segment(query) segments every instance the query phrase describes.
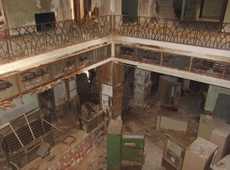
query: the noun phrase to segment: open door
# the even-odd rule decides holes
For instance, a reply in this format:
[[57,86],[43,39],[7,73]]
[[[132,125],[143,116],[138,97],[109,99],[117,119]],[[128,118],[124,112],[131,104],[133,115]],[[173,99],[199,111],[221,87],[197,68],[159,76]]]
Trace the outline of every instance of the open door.
[[122,9],[123,21],[124,23],[131,22],[137,22],[138,18],[138,0],[122,0]]
[[229,0],[202,0],[200,15],[200,18],[210,20],[219,21],[223,21],[225,14],[226,8],[228,1]]

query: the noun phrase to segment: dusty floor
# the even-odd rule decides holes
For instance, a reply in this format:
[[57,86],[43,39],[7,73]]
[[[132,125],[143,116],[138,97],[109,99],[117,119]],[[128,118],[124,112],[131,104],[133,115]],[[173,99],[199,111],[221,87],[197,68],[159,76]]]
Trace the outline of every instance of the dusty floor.
[[90,152],[86,158],[81,162],[77,168],[77,170],[106,170],[106,137],[104,140],[93,148],[92,152]]
[[[127,113],[123,115],[124,122],[123,123],[123,133],[128,134],[145,135],[145,163],[143,166],[143,170],[165,170],[161,165],[161,160],[163,155],[163,151],[164,145],[167,139],[167,135],[174,137],[179,142],[185,146],[189,145],[195,139],[194,134],[188,133],[184,133],[167,130],[156,130],[156,115],[159,114],[159,107],[157,103],[155,104],[151,104],[151,107],[147,106],[144,108],[136,108],[130,109]],[[79,170],[101,170],[106,169],[106,140],[105,140],[97,146],[87,157],[81,165]],[[183,110],[183,114],[185,114],[186,110]],[[191,116],[190,113],[187,115]],[[194,128],[193,126],[189,128]]]
[[[184,104],[175,114],[180,117],[185,117],[187,116],[190,122],[189,127],[187,133],[169,130],[157,129],[157,119],[156,119],[158,115],[163,113],[163,111],[165,115],[174,114],[170,111],[164,110],[162,111],[160,107],[158,102],[150,101],[147,104],[144,108],[140,108],[134,107],[130,109],[125,113],[123,115],[123,134],[145,135],[145,162],[143,166],[143,170],[165,170],[161,165],[161,161],[162,159],[164,146],[169,136],[170,136],[177,140],[178,142],[186,147],[195,139],[195,135],[196,131],[193,130],[197,128],[198,121],[196,123],[196,118],[198,114],[199,109],[192,114],[190,108],[193,106],[187,107],[186,100],[183,100]],[[80,164],[78,164],[74,170],[106,170],[106,135],[103,140],[99,143],[95,145],[91,151]],[[58,122],[58,126],[67,131],[69,127],[65,127],[62,123],[64,122]],[[67,118],[68,122],[72,119],[68,119]]]
[[[199,116],[201,110],[198,108],[193,108],[200,100],[193,100],[196,96],[189,98],[185,98],[179,101],[183,103],[176,113],[172,113],[172,111],[162,110],[160,107],[159,102],[153,101],[155,100],[150,100],[148,104],[143,108],[133,108],[123,115],[124,123],[124,132],[128,134],[138,134],[145,135],[145,163],[142,170],[165,170],[161,165],[161,160],[163,156],[163,150],[166,142],[169,136],[185,147],[189,145],[195,140],[198,126],[198,121],[197,117]],[[188,127],[186,132],[182,132],[162,129],[157,129],[157,117],[159,114],[170,115],[170,116],[174,114],[177,116],[186,118],[188,121]]]

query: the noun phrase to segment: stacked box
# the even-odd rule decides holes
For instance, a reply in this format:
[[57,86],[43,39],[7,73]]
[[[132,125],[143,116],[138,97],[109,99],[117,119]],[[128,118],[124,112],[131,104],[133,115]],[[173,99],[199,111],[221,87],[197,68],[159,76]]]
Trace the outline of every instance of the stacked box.
[[187,149],[185,155],[183,166],[182,170],[209,170],[214,154],[215,153],[217,149],[217,145],[214,144],[202,138],[198,137]]
[[110,124],[108,128],[107,145],[107,170],[120,170],[121,168],[121,151],[122,133],[122,121],[118,119],[116,120],[111,120]]
[[185,151],[184,147],[176,142],[176,141],[169,139],[165,147],[164,152],[164,153],[162,161],[162,166],[166,168],[166,170],[181,170],[181,169],[183,165],[184,155]]
[[230,128],[228,127],[224,127],[220,128],[217,128],[213,130],[211,134],[210,141],[218,146],[218,150],[216,154],[215,155],[214,162],[217,163],[219,161],[225,156],[230,153],[229,151],[230,147]]

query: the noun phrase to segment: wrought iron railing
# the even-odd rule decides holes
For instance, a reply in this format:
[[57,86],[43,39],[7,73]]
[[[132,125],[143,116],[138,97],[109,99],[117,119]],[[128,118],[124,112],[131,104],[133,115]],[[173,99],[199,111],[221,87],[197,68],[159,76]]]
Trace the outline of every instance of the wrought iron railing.
[[230,33],[227,32],[230,24],[225,24],[209,22],[200,22],[196,21],[192,22],[185,21],[171,20],[163,19],[165,20],[157,20],[154,18],[146,17],[142,17],[132,18],[124,16],[114,16],[114,23],[115,27],[114,30],[117,34],[125,36],[141,38],[162,41],[190,45],[219,49],[230,50]]
[[50,23],[39,25],[33,25],[16,28],[10,29],[6,31],[11,36],[5,36],[0,42],[0,54],[1,62],[7,62],[15,60],[19,58],[27,57],[46,52],[51,50],[86,41],[99,38],[111,34],[111,16],[102,16],[102,17],[86,20],[85,20],[80,23],[73,20],[69,20],[55,23]]
[[124,16],[102,16],[97,18],[85,20],[79,23],[73,20],[64,21],[55,23],[49,23],[37,26],[33,25],[10,29],[6,31],[8,36],[6,36],[0,40],[0,64],[13,61],[25,57],[31,56],[49,51],[55,49],[82,42],[106,36],[111,34],[148,39],[182,44],[198,46],[219,49],[230,50],[230,34],[226,30],[230,28],[230,24],[226,24],[201,22],[182,22],[175,20],[158,20],[148,17],[142,17],[132,18]]

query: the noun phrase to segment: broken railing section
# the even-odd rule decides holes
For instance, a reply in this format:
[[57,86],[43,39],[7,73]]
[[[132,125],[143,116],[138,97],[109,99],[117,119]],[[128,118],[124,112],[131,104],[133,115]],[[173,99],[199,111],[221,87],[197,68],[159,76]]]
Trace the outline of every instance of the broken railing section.
[[157,20],[153,18],[148,17],[144,17],[128,18],[125,16],[114,16],[114,24],[115,28],[113,29],[117,34],[125,36],[155,40],[182,44],[198,46],[212,48],[230,50],[230,34],[226,31],[228,31],[229,24],[227,22],[226,24],[206,22],[200,22],[196,21],[192,22],[185,21],[171,20]]
[[122,58],[136,61],[155,65],[171,68],[180,70],[199,74],[222,79],[229,80],[230,80],[230,63],[228,63],[221,61],[216,61],[208,59],[205,59],[187,56],[172,54],[155,50],[145,49],[142,47],[131,46],[125,45],[117,45],[116,48],[116,55],[120,58]]
[[4,59],[8,61],[13,61],[19,58],[31,56],[49,51],[53,49],[62,48],[69,45],[75,44],[86,41],[103,37],[109,35],[111,32],[111,16],[100,16],[102,17],[86,20],[79,23],[73,20],[62,21],[55,23],[50,23],[39,25],[33,25],[20,27],[7,30],[8,34],[5,38],[0,40],[0,58]]
[[[4,167],[10,164],[19,169],[23,167],[30,162],[40,157],[48,156],[53,157],[51,163],[47,158],[47,163],[49,162],[51,167],[55,169],[65,169],[70,167],[75,168],[94,147],[101,142],[104,138],[106,124],[103,122],[93,129],[86,135],[86,133],[82,133],[82,142],[76,142],[76,136],[73,136],[62,129],[56,126],[55,123],[48,121],[48,114],[40,111],[42,110],[37,109],[33,111],[23,114],[17,118],[6,124],[0,127],[0,166],[2,162]],[[64,145],[59,145],[59,147],[55,148],[55,144],[60,144],[57,138],[64,135],[65,139],[60,142],[64,144],[65,150],[57,156],[52,154],[57,153],[58,148]],[[59,131],[58,136],[55,135],[55,131]],[[51,149],[55,150],[54,153],[50,153]],[[69,137],[71,140],[67,141]]]
[[39,110],[36,110],[23,114],[19,117],[6,124],[2,127],[0,129],[1,143],[1,147],[0,149],[4,155],[1,155],[7,157],[8,161],[8,162],[12,162],[20,167],[24,165],[29,161],[31,161],[31,159],[34,159],[34,155],[39,147],[41,142],[44,141],[53,143],[52,142],[52,132],[49,126],[46,125],[43,121],[44,117],[45,119],[45,114],[42,114]]

